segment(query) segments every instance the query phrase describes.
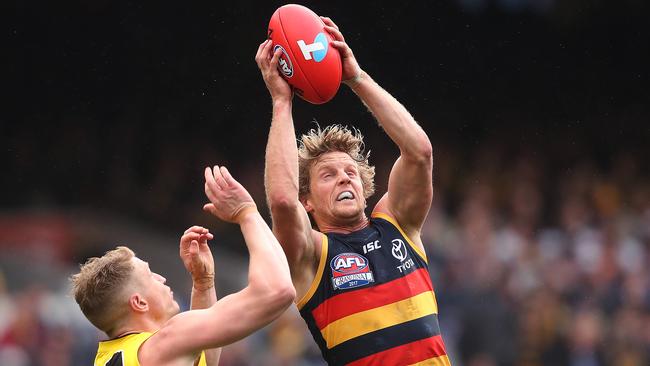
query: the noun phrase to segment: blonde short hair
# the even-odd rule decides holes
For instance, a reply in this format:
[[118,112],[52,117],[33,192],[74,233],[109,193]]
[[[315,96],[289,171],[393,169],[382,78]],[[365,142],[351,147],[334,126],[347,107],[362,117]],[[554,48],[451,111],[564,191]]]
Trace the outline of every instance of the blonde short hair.
[[101,257],[94,257],[87,260],[80,268],[80,272],[74,275],[70,279],[72,283],[72,294],[84,314],[93,325],[108,334],[116,325],[126,310],[124,299],[120,299],[120,291],[128,285],[134,269],[132,260],[135,256],[134,252],[125,246],[119,246],[115,249],[107,252]]
[[311,129],[308,133],[301,136],[298,152],[299,160],[299,197],[303,199],[310,191],[310,172],[311,168],[323,154],[330,152],[343,152],[349,155],[358,164],[359,174],[363,185],[364,195],[366,199],[374,194],[375,189],[374,182],[375,170],[374,166],[369,165],[369,158],[370,152],[364,152],[365,146],[363,140],[363,136],[358,129],[354,128],[351,130],[345,126],[336,124],[328,126],[322,130],[319,125],[317,129]]

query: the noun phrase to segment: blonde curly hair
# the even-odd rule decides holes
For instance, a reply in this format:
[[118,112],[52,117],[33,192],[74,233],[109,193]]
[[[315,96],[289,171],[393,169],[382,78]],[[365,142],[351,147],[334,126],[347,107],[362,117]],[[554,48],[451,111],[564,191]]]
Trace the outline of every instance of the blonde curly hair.
[[298,155],[299,159],[299,197],[303,199],[310,191],[310,169],[323,154],[330,152],[343,152],[349,155],[358,165],[359,174],[361,179],[364,192],[364,197],[366,199],[374,194],[375,190],[374,180],[375,172],[375,167],[370,165],[368,160],[371,151],[365,152],[365,145],[363,141],[363,136],[358,129],[354,128],[350,129],[346,126],[336,124],[328,126],[323,129],[319,126],[315,129],[311,129],[307,134],[302,135],[299,141]]

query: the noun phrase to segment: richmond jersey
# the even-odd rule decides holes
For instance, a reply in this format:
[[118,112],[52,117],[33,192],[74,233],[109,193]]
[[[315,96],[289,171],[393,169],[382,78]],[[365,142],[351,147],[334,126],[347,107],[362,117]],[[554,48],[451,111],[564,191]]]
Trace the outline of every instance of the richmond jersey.
[[[140,366],[138,359],[138,351],[140,346],[154,333],[146,332],[130,334],[115,339],[99,342],[97,354],[94,362],[94,366]],[[198,366],[206,366],[205,355],[202,351]]]

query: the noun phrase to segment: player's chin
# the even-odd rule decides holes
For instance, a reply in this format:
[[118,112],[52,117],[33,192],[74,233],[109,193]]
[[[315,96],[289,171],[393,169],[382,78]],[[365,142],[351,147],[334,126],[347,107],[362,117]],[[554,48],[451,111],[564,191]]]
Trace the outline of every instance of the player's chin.
[[336,208],[335,212],[336,216],[348,219],[355,218],[362,214],[363,210],[363,208],[358,206],[359,205],[353,205],[349,204],[351,205],[343,205]]

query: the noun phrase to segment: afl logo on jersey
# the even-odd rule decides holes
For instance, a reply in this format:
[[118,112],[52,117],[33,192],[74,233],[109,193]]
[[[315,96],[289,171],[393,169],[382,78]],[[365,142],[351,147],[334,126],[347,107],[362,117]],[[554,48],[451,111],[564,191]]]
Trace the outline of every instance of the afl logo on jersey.
[[338,289],[348,289],[366,285],[369,283],[374,282],[374,277],[369,267],[368,260],[362,255],[355,253],[344,253],[336,255],[331,261],[330,264],[332,271],[332,282],[335,290]]

